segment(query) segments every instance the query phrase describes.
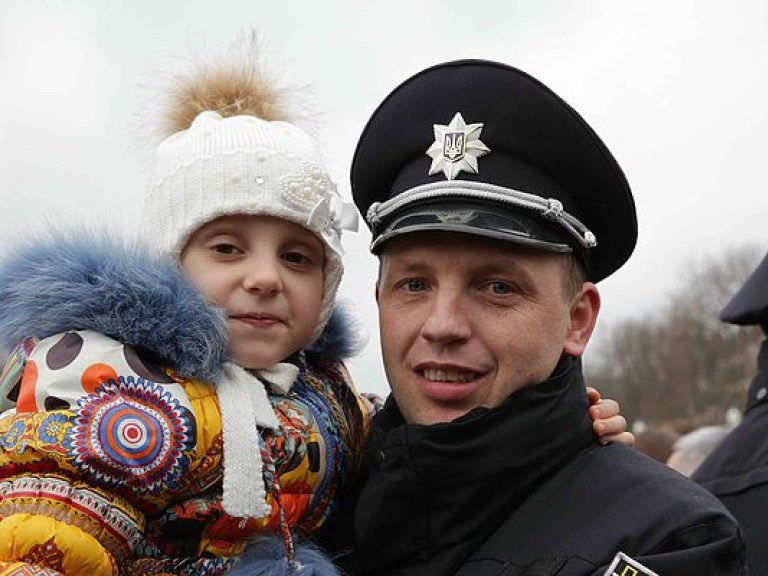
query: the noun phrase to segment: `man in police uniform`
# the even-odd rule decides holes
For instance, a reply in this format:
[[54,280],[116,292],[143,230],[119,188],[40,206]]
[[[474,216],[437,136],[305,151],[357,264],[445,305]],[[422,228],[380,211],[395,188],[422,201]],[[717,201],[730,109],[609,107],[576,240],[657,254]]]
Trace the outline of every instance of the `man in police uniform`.
[[714,497],[682,476],[622,445],[601,446],[593,441],[579,359],[591,337],[601,302],[596,283],[614,272],[628,259],[636,243],[636,210],[624,175],[605,145],[576,112],[540,82],[513,67],[485,61],[458,61],[431,67],[398,86],[375,111],[359,141],[351,170],[354,200],[372,230],[372,251],[381,258],[377,289],[384,363],[392,394],[374,423],[367,456],[368,477],[357,504],[355,527],[359,573],[422,576],[503,574],[508,575],[743,575],[743,548],[738,525]]
[[[693,475],[693,479],[715,494],[734,515],[742,527],[747,546],[747,562],[751,575],[768,574],[768,462],[768,340],[764,340],[759,351],[757,362],[757,372],[749,388],[745,416],[742,422],[730,433],[698,468]],[[768,336],[768,254],[721,312],[721,319],[725,322],[738,325],[757,325]]]

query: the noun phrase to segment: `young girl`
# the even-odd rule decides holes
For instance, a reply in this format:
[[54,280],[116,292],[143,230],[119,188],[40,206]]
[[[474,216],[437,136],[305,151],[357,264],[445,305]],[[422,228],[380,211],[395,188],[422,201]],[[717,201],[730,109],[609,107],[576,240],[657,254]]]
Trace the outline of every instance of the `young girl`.
[[[199,73],[173,96],[189,100],[167,112],[169,117],[187,116],[195,119],[178,127],[157,149],[145,209],[145,238],[184,272],[142,249],[72,235],[26,245],[5,261],[0,278],[0,326],[5,347],[22,340],[5,372],[16,410],[0,421],[0,561],[19,561],[68,574],[221,574],[233,566],[247,539],[260,534],[278,534],[286,560],[295,561],[291,532],[310,533],[328,517],[336,490],[354,475],[365,436],[369,406],[356,394],[341,360],[352,340],[342,314],[329,323],[342,271],[341,232],[356,225],[356,211],[341,200],[309,135],[268,112],[280,108],[273,86],[255,81],[252,69],[219,69]],[[216,108],[195,115],[199,102],[214,93],[220,97]],[[205,298],[198,298],[185,279]],[[237,107],[236,116],[222,115]]]
[[[147,196],[142,237],[157,250],[73,233],[22,245],[0,267],[0,345],[8,349],[18,342],[0,379],[10,409],[0,421],[0,574],[213,575],[239,569],[260,573],[332,574],[333,566],[311,547],[296,546],[294,536],[313,533],[331,514],[335,495],[356,478],[371,406],[357,394],[341,361],[353,348],[348,322],[333,306],[342,271],[340,233],[355,226],[354,214],[339,196],[309,135],[281,117],[275,91],[246,66],[208,68],[179,84],[173,98],[182,104],[168,109],[172,132],[157,150]],[[238,560],[249,541],[252,546],[246,567]]]

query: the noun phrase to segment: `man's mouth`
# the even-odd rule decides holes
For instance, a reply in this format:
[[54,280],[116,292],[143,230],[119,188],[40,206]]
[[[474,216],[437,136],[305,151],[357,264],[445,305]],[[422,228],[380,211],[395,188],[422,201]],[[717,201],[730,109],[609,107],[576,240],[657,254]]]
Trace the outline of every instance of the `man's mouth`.
[[452,369],[443,369],[427,368],[420,371],[422,375],[426,380],[438,382],[464,383],[473,381],[478,377],[478,373],[469,371]]

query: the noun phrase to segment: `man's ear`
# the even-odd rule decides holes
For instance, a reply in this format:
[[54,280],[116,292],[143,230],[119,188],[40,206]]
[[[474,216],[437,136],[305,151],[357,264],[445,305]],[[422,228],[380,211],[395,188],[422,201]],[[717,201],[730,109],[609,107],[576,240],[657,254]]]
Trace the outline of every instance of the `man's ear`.
[[375,284],[375,300],[377,304],[379,304],[380,292],[379,288],[381,283],[384,271],[385,261],[384,255],[383,254],[379,256],[378,263],[378,273],[377,278]]
[[570,321],[563,348],[564,353],[573,356],[581,356],[583,353],[595,327],[601,303],[598,289],[592,282],[584,282],[578,293],[572,301],[570,309]]

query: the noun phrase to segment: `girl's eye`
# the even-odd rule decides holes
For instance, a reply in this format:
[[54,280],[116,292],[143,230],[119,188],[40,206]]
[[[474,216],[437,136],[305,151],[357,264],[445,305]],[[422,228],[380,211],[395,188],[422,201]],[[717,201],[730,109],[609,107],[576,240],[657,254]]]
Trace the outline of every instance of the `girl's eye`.
[[300,264],[311,263],[311,259],[307,256],[301,252],[291,251],[283,254],[283,259],[291,263],[296,264]]
[[213,246],[212,250],[217,253],[227,255],[232,255],[238,253],[238,249],[235,245],[226,243],[221,243]]

